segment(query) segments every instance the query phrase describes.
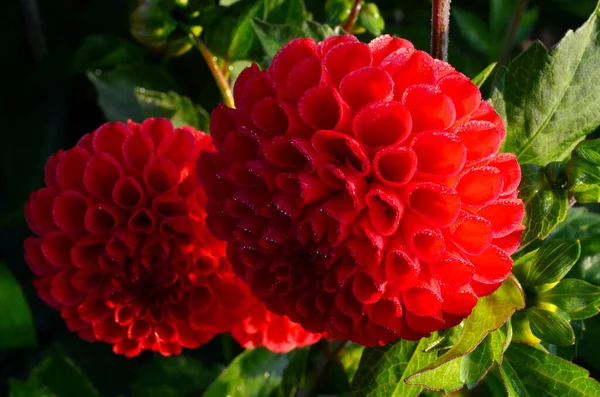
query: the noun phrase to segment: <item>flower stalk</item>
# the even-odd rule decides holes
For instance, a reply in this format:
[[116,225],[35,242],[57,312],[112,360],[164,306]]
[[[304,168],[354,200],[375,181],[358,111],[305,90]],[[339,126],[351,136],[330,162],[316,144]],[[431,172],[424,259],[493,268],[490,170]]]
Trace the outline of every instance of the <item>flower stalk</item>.
[[451,0],[433,0],[432,5],[432,22],[431,45],[431,55],[436,58],[447,62],[448,54],[449,26],[450,18],[450,6]]
[[352,8],[349,16],[346,22],[343,27],[344,31],[349,32],[347,33],[352,33],[352,30],[358,18],[359,13],[361,8],[361,0],[355,0],[354,4]]

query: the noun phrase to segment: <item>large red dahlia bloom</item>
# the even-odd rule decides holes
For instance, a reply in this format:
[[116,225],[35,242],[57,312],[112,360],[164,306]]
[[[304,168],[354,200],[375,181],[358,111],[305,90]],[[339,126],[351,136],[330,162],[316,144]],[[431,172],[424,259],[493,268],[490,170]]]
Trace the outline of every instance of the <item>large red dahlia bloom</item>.
[[215,236],[228,242],[227,254],[236,272],[273,313],[285,314],[311,332],[324,332],[327,337],[352,340],[367,345],[386,342],[399,338],[416,339],[435,330],[453,326],[470,313],[478,298],[494,291],[512,270],[511,254],[520,243],[524,205],[516,197],[521,172],[513,154],[496,154],[506,131],[501,120],[470,80],[447,64],[417,50],[406,40],[383,36],[366,45],[349,35],[329,38],[316,45],[312,39],[294,39],[278,52],[266,72],[254,65],[241,72],[234,89],[236,109],[220,106],[212,113],[211,130],[217,152],[201,154],[197,169],[207,193],[207,225]]
[[83,137],[75,147],[58,153],[49,159],[45,172],[46,187],[33,193],[25,207],[26,218],[32,230],[41,237],[27,239],[25,243],[26,260],[39,279],[33,281],[42,299],[61,313],[69,328],[86,340],[109,342],[116,353],[134,357],[146,348],[167,355],[180,353],[183,347],[198,347],[220,332],[226,332],[246,315],[252,303],[246,286],[235,277],[225,257],[225,244],[213,238],[206,229],[204,207],[206,199],[193,171],[200,149],[212,149],[210,137],[189,127],[175,129],[167,119],[150,119],[141,124],[107,123]]

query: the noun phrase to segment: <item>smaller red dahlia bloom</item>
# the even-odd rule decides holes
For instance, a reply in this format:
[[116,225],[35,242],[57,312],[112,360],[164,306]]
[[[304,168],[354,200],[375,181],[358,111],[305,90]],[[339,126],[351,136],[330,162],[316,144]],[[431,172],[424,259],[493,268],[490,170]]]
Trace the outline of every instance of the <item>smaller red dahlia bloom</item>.
[[455,325],[470,314],[478,299],[493,292],[509,276],[513,263],[509,255],[520,245],[524,208],[517,196],[521,172],[514,154],[497,154],[506,132],[502,120],[470,80],[447,63],[434,59],[405,40],[384,35],[364,44],[352,35],[330,37],[319,43],[307,38],[292,40],[277,53],[266,71],[253,64],[240,73],[234,88],[235,110],[222,105],[212,111],[211,135],[216,151],[200,155],[197,171],[207,194],[207,226],[214,236],[228,242],[227,254],[235,273],[249,285],[253,293],[272,312],[287,316],[307,329],[333,339],[350,340],[367,345],[381,344],[400,338],[415,339]]
[[218,333],[230,331],[232,326],[246,315],[250,304],[247,288],[233,274],[225,256],[224,244],[214,239],[205,228],[205,196],[193,171],[199,151],[212,149],[210,137],[189,127],[175,129],[167,119],[149,119],[142,123],[107,123],[82,138],[75,147],[58,153],[50,158],[45,169],[45,188],[32,193],[25,206],[26,220],[39,237],[25,240],[26,261],[38,277],[34,284],[41,298],[52,307],[60,311],[70,330],[89,341],[102,341],[112,344],[115,353],[134,356],[145,350],[157,351],[164,355],[179,354],[183,347],[197,348]]
[[291,322],[287,316],[280,316],[268,311],[263,303],[256,301],[256,304],[250,309],[248,314],[243,321],[237,323],[233,328],[231,332],[234,339],[241,345],[246,348],[252,348],[263,346],[274,352],[281,353],[286,353],[298,347],[303,347],[314,344],[321,339],[321,335],[308,332],[299,324]]

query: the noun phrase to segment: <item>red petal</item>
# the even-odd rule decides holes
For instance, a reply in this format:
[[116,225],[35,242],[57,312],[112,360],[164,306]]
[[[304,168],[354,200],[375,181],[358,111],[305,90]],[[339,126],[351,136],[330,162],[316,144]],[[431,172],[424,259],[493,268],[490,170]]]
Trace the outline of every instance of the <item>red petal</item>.
[[381,326],[398,332],[402,325],[401,316],[402,318],[402,307],[398,301],[386,299],[382,299],[369,305],[367,309],[368,317],[369,320],[374,323]]
[[135,178],[127,176],[122,176],[115,184],[112,193],[113,202],[126,209],[132,209],[139,206],[144,201],[144,192],[138,181]]
[[93,135],[93,148],[96,153],[106,153],[118,160],[122,160],[123,156],[122,150],[123,144],[126,138],[130,133],[129,129],[125,124],[118,122],[112,123],[105,123],[96,130]]
[[358,42],[346,42],[334,46],[328,51],[323,60],[325,68],[332,80],[333,84],[337,87],[343,77],[353,71],[363,67],[371,65],[372,57],[370,49],[366,44]]
[[64,269],[54,276],[51,283],[50,292],[53,298],[58,302],[64,305],[69,305],[69,306],[77,304],[83,297],[82,293],[74,288],[71,281],[71,278],[74,272],[74,269]]
[[435,315],[441,309],[443,302],[438,293],[429,288],[423,287],[416,287],[403,292],[403,299],[406,306],[407,310],[419,316]]
[[476,255],[480,254],[488,248],[492,240],[493,236],[492,226],[490,222],[483,218],[463,211],[455,224],[451,226],[451,232],[452,240],[460,249],[469,254]]
[[56,180],[61,189],[69,190],[76,190],[81,192],[85,192],[84,181],[84,171],[90,155],[86,150],[78,147],[75,147],[64,152],[59,156],[58,163],[56,167]]
[[497,199],[501,194],[503,186],[503,181],[499,171],[496,167],[474,167],[469,169],[462,174],[456,186],[456,191],[460,194],[463,205],[474,206],[483,206],[488,204]]
[[415,173],[417,166],[417,159],[416,155],[410,148],[400,147],[388,147],[377,152],[373,161],[373,168],[375,177],[384,184],[395,187],[402,186],[411,180]]
[[511,255],[515,253],[519,247],[521,242],[523,232],[525,228],[524,225],[513,232],[503,237],[498,238],[494,239],[492,243],[498,247],[503,250],[508,254]]
[[365,67],[357,70],[350,73],[343,78],[340,83],[340,93],[343,99],[356,110],[371,102],[382,100],[391,100],[393,93],[393,82],[388,73],[380,69],[373,67]]
[[91,205],[90,203],[85,214],[84,221],[85,228],[91,233],[96,234],[103,234],[112,232],[120,225],[123,220],[123,214],[119,208],[111,204],[97,204]]
[[439,262],[429,264],[429,268],[434,278],[438,281],[440,285],[456,288],[464,286],[472,280],[475,272],[475,268],[470,262],[463,259],[457,255],[451,253],[447,253]]
[[418,132],[436,130],[442,131],[450,127],[456,121],[456,113],[454,105],[451,99],[440,91],[436,86],[428,85],[413,85],[408,88],[404,94],[402,102],[408,109],[411,114],[413,122],[413,132]]
[[298,112],[303,121],[316,130],[325,130],[338,129],[342,126],[349,111],[337,91],[330,87],[324,85],[320,85],[307,90],[300,99],[298,105]]
[[286,87],[287,89],[288,95],[292,100],[297,101],[305,92],[319,84],[321,80],[323,72],[323,66],[320,58],[316,56],[311,56],[298,63],[291,71],[287,77]]
[[149,191],[154,195],[159,195],[167,192],[177,187],[180,177],[179,170],[173,162],[165,158],[159,157],[160,158],[155,158],[149,163],[145,167],[143,172],[144,182]]
[[141,125],[140,131],[145,134],[147,134],[152,140],[153,144],[153,148],[158,148],[163,139],[173,131],[173,126],[170,120],[165,118],[151,118],[145,120]]
[[135,131],[126,138],[123,144],[123,153],[126,165],[141,173],[145,166],[154,155],[154,149],[155,147],[153,142],[151,136],[144,132],[140,131]]
[[469,314],[478,301],[478,297],[468,285],[459,289],[452,287],[442,288],[443,303],[442,308],[445,312],[456,314]]
[[511,233],[519,228],[524,218],[524,211],[523,202],[518,199],[501,199],[481,209],[477,214],[491,222],[495,238],[503,237]]
[[503,188],[502,195],[507,195],[515,192],[519,185],[521,178],[521,170],[515,154],[511,153],[499,153],[492,159],[488,165],[496,168],[499,170],[503,180]]
[[443,93],[449,96],[453,101],[456,112],[456,119],[459,120],[469,115],[478,108],[481,102],[481,93],[478,87],[472,83],[470,79],[462,74],[458,73],[453,73],[439,80],[438,85]]
[[101,273],[99,273],[97,269],[77,269],[73,275],[71,279],[72,285],[78,290],[85,293],[101,292],[103,278]]
[[73,263],[76,267],[83,268],[95,267],[98,263],[99,256],[104,253],[105,238],[103,237],[91,235],[87,235],[76,242],[75,246],[71,249],[70,256]]
[[365,304],[370,304],[378,301],[383,294],[385,285],[377,282],[369,275],[363,272],[359,272],[354,278],[352,286],[352,291],[356,299],[361,302]]
[[25,217],[30,228],[38,235],[43,235],[58,229],[53,220],[52,211],[53,205],[56,195],[54,190],[47,188],[43,188],[32,193],[25,205]]
[[399,49],[403,48],[408,49],[414,49],[414,46],[407,40],[400,38],[395,38],[389,35],[385,34],[377,37],[368,44],[373,54],[373,65],[378,65],[385,57]]
[[362,108],[356,115],[352,124],[352,130],[357,139],[370,148],[395,145],[400,143],[405,140],[410,133],[413,126],[412,118],[406,107],[400,103],[391,101],[393,102],[383,102],[373,103]]
[[176,165],[180,167],[193,160],[197,155],[197,148],[198,138],[197,134],[194,130],[187,128],[178,128],[166,136],[156,150],[156,155],[166,157]]
[[412,143],[412,147],[418,157],[417,169],[422,172],[429,174],[443,176],[453,176],[460,172],[463,168],[466,161],[467,151],[465,147],[458,138],[454,134],[439,132],[427,132],[418,135]]
[[380,67],[388,72],[394,81],[394,99],[400,100],[408,88],[414,85],[421,84],[435,84],[437,77],[433,58],[428,54],[422,51],[407,48],[398,50],[387,56],[381,63]]
[[467,162],[473,162],[482,160],[488,158],[497,152],[500,147],[502,137],[496,126],[489,122],[485,121],[470,121],[463,124],[457,129],[456,133],[467,149]]
[[269,136],[283,135],[288,130],[288,121],[286,113],[279,104],[277,100],[271,97],[267,97],[260,100],[254,107],[250,116],[255,126],[262,132]]
[[487,283],[494,283],[503,281],[509,274],[512,268],[513,263],[511,259],[504,251],[493,245],[491,245],[484,253],[476,256],[468,256],[469,259],[475,267],[475,279]]
[[74,244],[72,239],[60,232],[54,232],[44,236],[41,246],[41,250],[48,262],[57,267],[65,267],[71,265],[70,255],[70,251]]
[[313,135],[311,140],[312,144],[316,151],[323,155],[325,159],[336,161],[340,164],[343,164],[353,168],[360,173],[365,175],[369,173],[371,165],[368,156],[366,155],[362,145],[351,137],[345,134],[336,131],[320,130]]
[[41,276],[52,273],[56,271],[55,267],[47,260],[42,251],[41,245],[43,240],[40,238],[35,238],[27,237],[24,243],[25,255],[25,259],[30,268],[36,276]]
[[91,195],[99,199],[110,200],[112,196],[112,191],[115,184],[122,174],[122,171],[118,162],[112,157],[104,152],[91,157],[86,165],[84,173],[84,183],[87,190]]
[[461,207],[460,196],[453,190],[443,186],[431,183],[419,183],[407,185],[408,201],[409,207],[428,223],[431,227],[442,228],[446,227],[453,223],[458,217]]
[[314,56],[316,53],[316,45],[313,39],[307,38],[299,38],[289,42],[280,49],[274,57],[269,67],[268,72],[271,77],[277,86],[277,91],[279,96],[285,98],[287,93],[285,89],[288,77],[295,66],[307,58]]
[[81,193],[74,191],[63,191],[56,198],[53,203],[52,212],[53,217],[56,223],[63,232],[70,234],[76,234],[85,231],[84,219],[88,208],[88,200]]
[[142,208],[135,211],[130,217],[128,221],[128,226],[132,231],[142,233],[149,234],[153,232],[156,226],[156,220],[154,214],[149,210],[145,208]]
[[386,278],[390,284],[399,290],[404,290],[413,286],[418,276],[420,270],[418,262],[410,257],[406,249],[399,247],[393,250],[388,250],[385,260]]
[[397,230],[404,211],[404,206],[394,190],[384,185],[372,184],[369,188],[365,201],[368,208],[368,212],[371,224],[376,233],[386,236],[391,235]]

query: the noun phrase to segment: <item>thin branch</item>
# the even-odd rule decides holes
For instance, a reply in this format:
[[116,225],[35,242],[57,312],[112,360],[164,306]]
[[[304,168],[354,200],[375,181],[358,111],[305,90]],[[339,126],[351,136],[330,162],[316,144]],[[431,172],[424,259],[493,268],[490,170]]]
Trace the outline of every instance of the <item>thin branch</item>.
[[528,0],[519,0],[517,7],[514,14],[512,18],[504,40],[502,54],[498,63],[500,65],[504,64],[508,59],[515,41],[519,26],[527,8]]
[[216,57],[213,55],[200,38],[190,33],[190,38],[195,41],[196,46],[202,55],[210,70],[221,94],[224,104],[231,108],[235,106],[231,89],[227,80],[216,61]]
[[351,12],[346,22],[343,27],[344,31],[348,33],[352,33],[352,30],[358,18],[359,13],[361,8],[361,0],[355,0],[354,4],[351,10]]
[[451,0],[432,0],[432,16],[431,39],[431,55],[436,58],[447,62],[448,54],[449,26],[450,20],[450,6]]

